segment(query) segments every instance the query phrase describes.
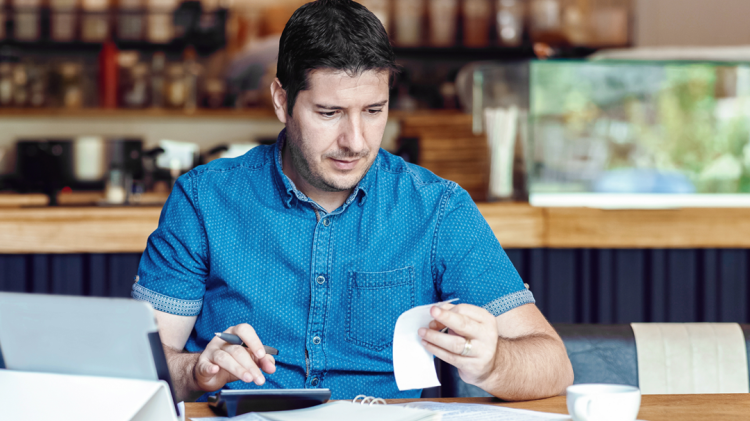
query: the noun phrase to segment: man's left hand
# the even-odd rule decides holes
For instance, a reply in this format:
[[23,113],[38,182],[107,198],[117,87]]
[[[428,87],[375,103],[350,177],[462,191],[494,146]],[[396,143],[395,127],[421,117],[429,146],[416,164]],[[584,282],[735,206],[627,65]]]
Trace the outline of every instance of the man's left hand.
[[[445,303],[442,307],[432,306],[430,313],[435,320],[429,324],[429,329],[421,328],[418,332],[426,349],[440,359],[458,368],[460,377],[466,382],[478,386],[485,382],[495,370],[497,346],[498,342],[498,330],[496,318],[486,310],[476,306],[465,304],[454,305]],[[446,327],[450,328],[447,333],[439,332]]]

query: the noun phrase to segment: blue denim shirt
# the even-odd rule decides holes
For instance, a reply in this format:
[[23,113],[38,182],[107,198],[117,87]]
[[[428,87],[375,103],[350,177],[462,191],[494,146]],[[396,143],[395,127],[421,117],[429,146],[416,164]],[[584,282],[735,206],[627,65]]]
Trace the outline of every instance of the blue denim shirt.
[[[148,301],[159,311],[198,318],[185,347],[188,352],[201,352],[215,333],[245,322],[253,326],[263,343],[279,349],[276,373],[267,375],[263,388],[330,388],[334,399],[350,399],[361,393],[386,398],[416,398],[420,390],[398,391],[393,373],[392,338],[397,316],[413,307],[459,297],[459,302],[482,306],[495,316],[534,300],[467,192],[454,183],[381,150],[370,169],[342,206],[330,213],[300,192],[282,172],[281,151],[285,137],[283,130],[276,145],[256,147],[239,158],[218,160],[196,168],[179,178],[161,213],[159,225],[148,241],[131,294],[136,299]],[[226,385],[230,388],[255,388],[259,386],[238,381]]]

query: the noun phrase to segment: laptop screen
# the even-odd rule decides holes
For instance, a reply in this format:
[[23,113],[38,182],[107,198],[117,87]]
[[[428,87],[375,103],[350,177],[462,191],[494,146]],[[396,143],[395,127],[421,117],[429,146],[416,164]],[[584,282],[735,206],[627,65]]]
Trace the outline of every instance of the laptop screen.
[[63,296],[0,292],[0,368],[23,371],[97,376],[149,380],[163,380],[168,384],[177,411],[175,394],[152,308],[148,303],[131,299]]

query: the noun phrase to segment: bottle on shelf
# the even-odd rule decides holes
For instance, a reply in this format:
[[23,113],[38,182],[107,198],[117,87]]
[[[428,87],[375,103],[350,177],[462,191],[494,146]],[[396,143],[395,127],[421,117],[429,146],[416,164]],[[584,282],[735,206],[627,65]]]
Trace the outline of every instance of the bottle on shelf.
[[489,43],[491,8],[490,0],[464,0],[463,5],[463,19],[464,17],[463,45],[469,47],[489,47]]
[[207,108],[215,109],[223,107],[226,98],[227,90],[227,86],[226,81],[220,78],[215,77],[206,79],[205,84],[205,98],[202,104]]
[[258,7],[254,7],[250,2],[233,2],[229,11],[228,19],[226,23],[226,30],[227,42],[225,50],[229,59],[233,57],[244,49],[246,45],[260,38],[260,34],[262,19],[262,14]]
[[14,31],[13,36],[15,40],[26,42],[35,42],[41,40],[41,0],[13,0],[13,24]]
[[149,79],[147,64],[139,60],[139,53],[136,51],[119,52],[118,58],[119,76],[118,74],[119,90],[119,103],[120,107],[137,109],[146,107],[148,103]]
[[456,37],[458,17],[458,0],[430,0],[428,5],[429,15],[429,35],[430,45],[437,47],[447,47],[454,46],[456,42]]
[[7,62],[0,62],[0,107],[8,107],[12,106],[13,98],[13,90],[14,86],[13,77],[13,71],[12,64]]
[[381,22],[386,31],[390,34],[390,24],[391,6],[389,0],[361,0],[358,2],[363,5],[377,17]]
[[6,37],[6,33],[5,28],[6,24],[5,3],[6,5],[5,0],[0,0],[0,41],[4,40]]
[[78,6],[77,0],[49,0],[50,16],[50,39],[55,42],[70,42],[75,40],[77,29],[77,17],[76,10]]
[[75,109],[83,107],[83,86],[82,79],[83,69],[82,64],[70,61],[67,61],[60,64],[59,69],[59,97],[58,101],[63,108]]
[[109,0],[82,0],[82,7],[81,42],[100,43],[106,41],[110,35],[109,4]]
[[525,13],[525,2],[521,0],[497,0],[497,5],[496,24],[498,40],[501,45],[511,47],[516,47],[521,45],[523,40]]
[[98,87],[99,107],[112,109],[117,107],[118,73],[118,49],[112,41],[106,41],[103,45],[99,55],[99,83]]
[[165,73],[166,57],[163,52],[157,52],[153,54],[151,64],[151,106],[155,108],[163,108],[165,105]]
[[628,0],[592,0],[591,23],[593,44],[599,46],[623,46],[627,44],[629,40],[629,4]]
[[143,4],[143,0],[120,0],[118,4],[117,23],[117,39],[124,41],[142,41],[144,36],[145,22],[145,17],[142,10]]
[[182,63],[169,63],[166,68],[165,89],[165,103],[168,108],[179,109],[184,109],[186,104],[187,88],[186,83],[185,68]]
[[590,0],[575,0],[570,2],[564,7],[562,18],[563,31],[566,38],[572,45],[584,46],[592,44],[591,39],[590,23],[591,15],[591,4]]
[[195,48],[189,45],[184,52],[185,85],[186,91],[184,109],[190,112],[195,111],[199,103],[199,79],[203,71],[202,67],[197,60],[197,54]]
[[26,107],[28,102],[28,77],[26,64],[22,63],[18,63],[14,65],[13,74],[13,106],[19,108]]
[[396,31],[395,38],[396,44],[407,47],[421,46],[423,37],[424,0],[399,0],[395,2],[395,27]]
[[164,44],[170,43],[173,40],[174,34],[173,13],[177,7],[177,0],[147,0],[147,12],[146,35],[146,40],[151,43]]
[[38,108],[45,106],[47,103],[47,91],[48,87],[47,80],[47,76],[48,72],[46,66],[37,64],[33,64],[28,67],[28,97],[29,107]]
[[568,42],[563,31],[561,0],[531,0],[530,7],[530,33],[532,41],[554,45],[564,44]]

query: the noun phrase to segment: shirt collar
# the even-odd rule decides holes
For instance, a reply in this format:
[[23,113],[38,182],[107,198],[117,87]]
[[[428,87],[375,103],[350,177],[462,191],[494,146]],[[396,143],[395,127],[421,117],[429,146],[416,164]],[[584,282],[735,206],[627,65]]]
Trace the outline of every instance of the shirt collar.
[[[302,192],[298,190],[292,181],[283,173],[282,158],[282,153],[286,139],[286,128],[279,133],[274,151],[274,157],[275,177],[282,192],[282,199],[285,207],[290,208],[296,205],[296,201],[301,201],[315,203]],[[355,199],[358,199],[357,203],[361,206],[365,204],[368,193],[371,189],[377,174],[376,174],[379,167],[380,159],[379,152],[373,163],[367,172],[354,189],[343,205],[344,209],[350,205]]]

